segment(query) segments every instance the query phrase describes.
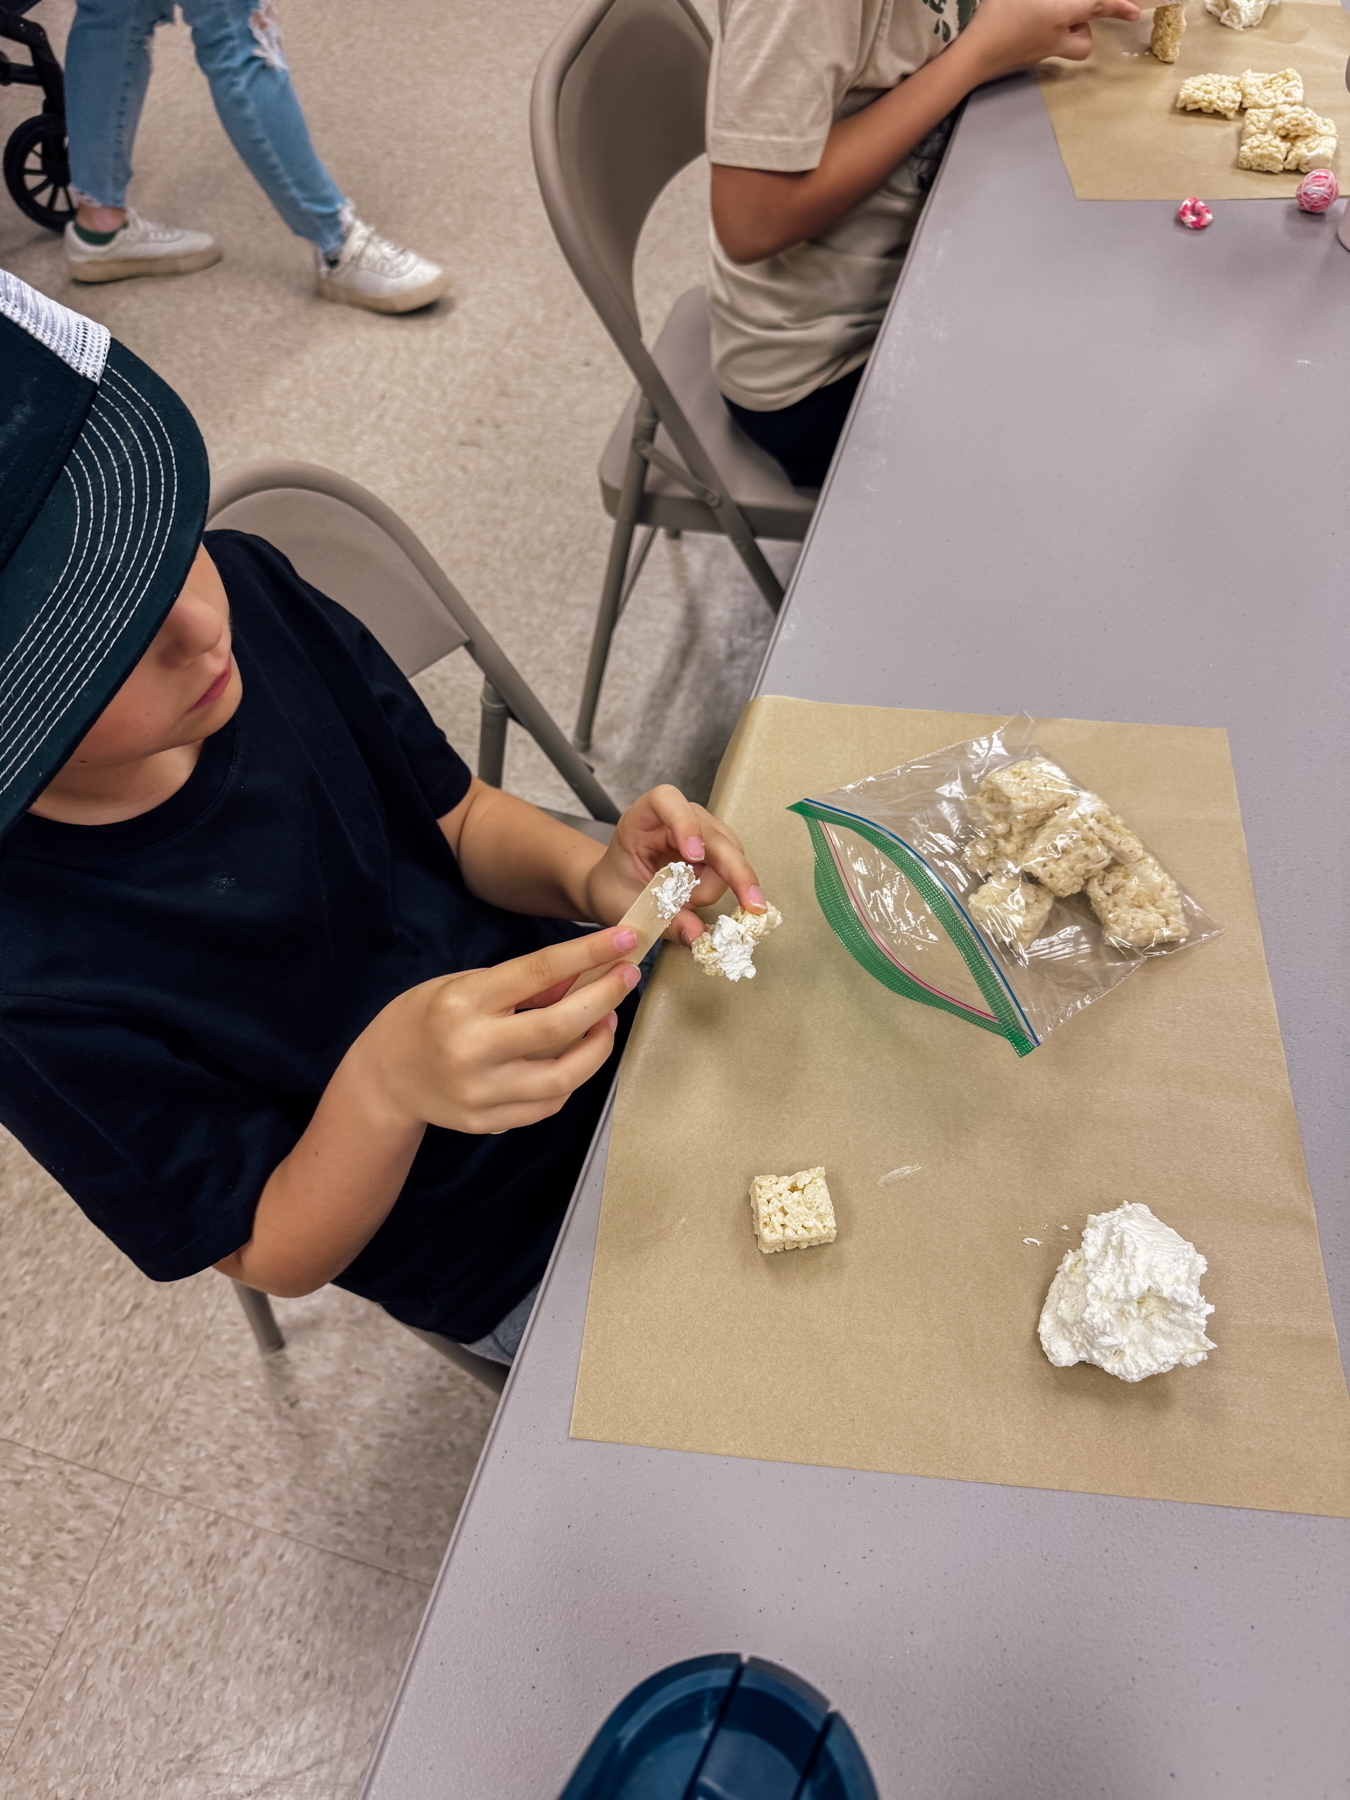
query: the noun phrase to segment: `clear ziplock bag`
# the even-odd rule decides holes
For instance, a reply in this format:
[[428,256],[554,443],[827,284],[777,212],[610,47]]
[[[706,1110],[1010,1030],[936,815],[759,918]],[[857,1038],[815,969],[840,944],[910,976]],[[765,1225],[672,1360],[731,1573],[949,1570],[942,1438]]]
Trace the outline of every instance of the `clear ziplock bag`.
[[1104,799],[1084,787],[1033,743],[1034,722],[1024,715],[989,736],[960,743],[790,808],[806,821],[815,853],[815,893],[831,929],[858,963],[891,991],[954,1015],[1006,1039],[1020,1056],[1031,1052],[1052,1029],[1109,991],[1149,957],[1170,954],[1217,936],[1220,927],[1174,881]]

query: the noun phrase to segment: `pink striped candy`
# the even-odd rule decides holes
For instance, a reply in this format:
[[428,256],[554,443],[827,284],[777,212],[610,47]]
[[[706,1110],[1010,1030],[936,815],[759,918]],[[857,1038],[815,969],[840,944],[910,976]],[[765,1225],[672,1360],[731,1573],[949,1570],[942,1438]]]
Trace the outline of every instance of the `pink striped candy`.
[[1306,212],[1316,214],[1324,213],[1338,197],[1339,191],[1337,180],[1333,172],[1326,169],[1315,169],[1306,174],[1296,190],[1296,199],[1300,208]]
[[1212,222],[1212,213],[1204,201],[1196,197],[1187,197],[1181,204],[1177,213],[1178,220],[1190,230],[1202,230]]

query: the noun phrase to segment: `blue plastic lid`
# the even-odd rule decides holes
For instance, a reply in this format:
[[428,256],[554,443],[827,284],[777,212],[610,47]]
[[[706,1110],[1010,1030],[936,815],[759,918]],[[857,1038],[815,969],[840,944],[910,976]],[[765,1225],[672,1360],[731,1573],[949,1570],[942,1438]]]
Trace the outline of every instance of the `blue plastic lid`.
[[759,1659],[720,1654],[680,1662],[647,1679],[620,1702],[600,1729],[561,1796],[561,1800],[877,1800],[876,1789],[862,1751],[847,1724],[820,1693],[792,1672]]

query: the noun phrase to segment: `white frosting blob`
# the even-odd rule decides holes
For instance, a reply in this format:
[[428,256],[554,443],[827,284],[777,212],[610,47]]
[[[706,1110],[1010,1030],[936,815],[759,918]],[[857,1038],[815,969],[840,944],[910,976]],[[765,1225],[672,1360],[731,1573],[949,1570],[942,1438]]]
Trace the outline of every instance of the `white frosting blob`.
[[756,971],[753,961],[754,940],[731,914],[722,914],[717,917],[711,929],[712,948],[720,973],[732,981],[755,977]]
[[1039,1322],[1040,1344],[1051,1363],[1062,1368],[1084,1361],[1131,1383],[1179,1366],[1196,1366],[1214,1346],[1205,1334],[1205,1322],[1214,1309],[1202,1298],[1198,1283],[1208,1264],[1192,1245],[1156,1217],[1144,1203],[1135,1202],[1089,1217],[1080,1248],[1067,1252],[1051,1284]]
[[663,919],[668,921],[686,906],[698,882],[698,877],[693,867],[685,862],[677,861],[671,863],[661,870],[649,890],[655,898],[658,912]]
[[764,936],[781,924],[781,913],[770,904],[760,915],[738,907],[735,913],[718,915],[710,928],[694,941],[692,949],[695,958],[706,973],[718,973],[732,981],[754,978],[757,972],[753,962],[754,949]]

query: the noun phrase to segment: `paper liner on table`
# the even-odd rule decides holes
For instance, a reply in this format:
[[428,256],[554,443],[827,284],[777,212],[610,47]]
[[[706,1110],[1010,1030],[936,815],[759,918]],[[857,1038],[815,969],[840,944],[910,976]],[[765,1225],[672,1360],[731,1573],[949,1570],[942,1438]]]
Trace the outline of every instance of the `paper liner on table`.
[[[571,1431],[580,1438],[1019,1485],[1350,1516],[1350,1415],[1251,886],[1225,733],[1213,730],[1039,720],[1036,740],[1126,817],[1174,873],[1225,921],[1225,934],[1192,956],[1159,959],[1019,1062],[1001,1042],[939,1012],[903,1003],[871,979],[835,940],[813,897],[811,846],[791,802],[993,728],[1000,719],[762,699],[748,708],[725,760],[713,803],[743,839],[784,924],[764,945],[754,983],[712,983],[678,949],[663,952],[622,1069]],[[1141,1199],[1206,1255],[1215,1349],[1206,1363],[1129,1386],[1088,1365],[1053,1369],[1037,1345],[1036,1322],[1052,1275],[1087,1217]],[[824,1165],[839,1220],[836,1244],[765,1258],[756,1248],[747,1193],[752,1176]]]
[[1093,21],[1094,52],[1086,63],[1048,62],[1038,70],[1041,89],[1067,171],[1079,199],[1180,199],[1195,194],[1207,200],[1292,197],[1302,176],[1299,172],[1271,175],[1236,167],[1243,115],[1232,120],[1175,109],[1182,81],[1202,73],[1240,75],[1249,69],[1270,73],[1294,66],[1304,78],[1304,105],[1335,122],[1340,142],[1331,165],[1339,175],[1350,118],[1344,70],[1350,50],[1350,22],[1334,0],[1286,0],[1269,8],[1260,26],[1241,31],[1220,25],[1199,0],[1189,0],[1178,62],[1164,65],[1147,52],[1153,14],[1145,11],[1138,22]]

